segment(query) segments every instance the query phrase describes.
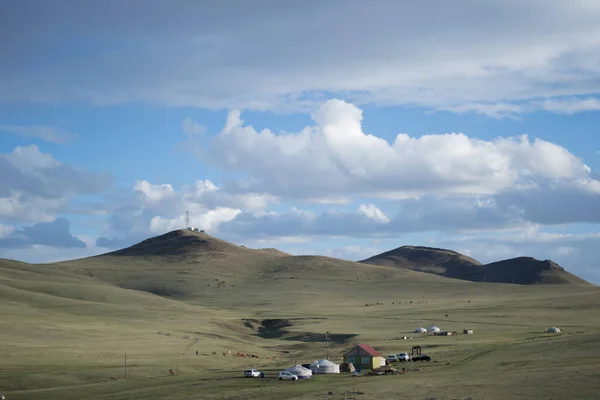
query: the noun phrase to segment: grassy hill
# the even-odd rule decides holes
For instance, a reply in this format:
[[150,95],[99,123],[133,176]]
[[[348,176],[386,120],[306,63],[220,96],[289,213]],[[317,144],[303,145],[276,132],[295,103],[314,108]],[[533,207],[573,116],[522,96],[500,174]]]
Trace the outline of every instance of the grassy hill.
[[380,265],[412,270],[453,278],[477,282],[490,282],[524,284],[567,284],[590,285],[590,283],[565,270],[564,268],[549,260],[537,260],[531,257],[520,257],[496,262],[485,265],[467,256],[451,250],[418,246],[405,246],[373,256],[359,262],[367,264]]
[[[223,305],[224,298],[231,295],[251,297],[261,304],[297,302],[296,298],[309,298],[328,295],[320,292],[325,286],[330,293],[353,292],[355,287],[363,287],[365,282],[378,283],[384,285],[396,285],[401,283],[413,285],[440,284],[445,281],[441,277],[385,266],[370,265],[321,256],[294,256],[271,249],[251,249],[232,244],[199,232],[179,230],[149,239],[125,249],[93,257],[54,264],[68,271],[98,278],[124,288],[144,291],[169,298],[190,301],[200,304]],[[376,293],[379,289],[372,284],[362,289],[365,293]],[[346,298],[352,298],[354,294],[348,293]]]
[[[176,231],[119,251],[99,256],[40,266],[0,259],[0,391],[10,400],[120,399],[131,400],[152,398],[225,400],[257,398],[270,399],[354,398],[362,400],[386,398],[490,399],[591,398],[600,391],[595,371],[600,367],[600,291],[596,286],[564,285],[519,285],[465,281],[391,266],[358,263],[317,256],[292,256],[272,250],[246,249],[197,232]],[[280,369],[326,357],[338,363],[346,350],[361,341],[386,354],[408,351],[418,343],[433,362],[409,366],[407,374],[381,377],[319,376],[306,382],[278,382],[274,377]],[[451,330],[474,329],[475,335],[441,336],[416,336],[413,329],[432,324]],[[242,370],[255,367],[267,373],[265,380],[242,380]],[[552,325],[564,329],[561,335],[546,334],[543,330]],[[328,351],[324,332],[332,332]],[[128,356],[127,381],[124,372],[124,355]],[[240,351],[260,358],[236,356]],[[439,257],[454,258],[451,252]]]

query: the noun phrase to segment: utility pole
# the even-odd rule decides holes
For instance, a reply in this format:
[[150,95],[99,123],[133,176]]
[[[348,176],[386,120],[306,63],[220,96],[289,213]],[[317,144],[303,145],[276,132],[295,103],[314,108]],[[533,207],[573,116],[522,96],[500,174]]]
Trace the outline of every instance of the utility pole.
[[186,211],[186,228],[187,230],[190,226],[189,215],[189,211]]
[[326,341],[327,354],[326,359],[329,359],[329,341],[331,333],[332,332],[327,331],[325,335]]
[[127,380],[127,353],[125,353],[125,380]]

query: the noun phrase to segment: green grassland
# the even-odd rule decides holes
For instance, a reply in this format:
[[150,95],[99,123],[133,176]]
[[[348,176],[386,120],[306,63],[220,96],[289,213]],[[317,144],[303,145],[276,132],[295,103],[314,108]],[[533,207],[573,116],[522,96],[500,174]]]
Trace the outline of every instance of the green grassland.
[[[589,399],[600,398],[600,289],[595,286],[561,285],[528,286],[467,282],[391,267],[368,265],[321,257],[292,257],[278,252],[216,246],[209,252],[185,252],[172,256],[113,255],[40,266],[0,260],[0,391],[9,399],[138,399],[157,398],[180,399],[372,399],[391,398],[414,399]],[[320,375],[306,381],[280,382],[273,378],[280,369],[326,357],[325,331],[333,332],[329,350],[331,361],[340,362],[342,354],[356,343],[368,343],[385,355],[409,350],[419,344],[433,361],[406,365],[407,374],[382,376]],[[474,329],[475,335],[439,336],[417,336],[412,330],[433,324],[449,330]],[[266,372],[266,379],[243,379],[243,369],[257,368]],[[559,326],[564,332],[556,336],[543,332],[549,326]],[[259,358],[238,358],[237,353],[257,354]],[[123,363],[127,352],[127,381]]]

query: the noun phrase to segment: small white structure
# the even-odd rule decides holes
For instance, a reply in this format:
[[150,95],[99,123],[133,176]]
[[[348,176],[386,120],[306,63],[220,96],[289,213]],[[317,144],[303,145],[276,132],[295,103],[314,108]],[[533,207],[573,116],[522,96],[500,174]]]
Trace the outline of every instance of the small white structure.
[[427,328],[427,330],[428,333],[440,333],[441,331],[442,330],[438,327],[434,325],[431,326]]
[[426,329],[422,327],[417,327],[419,328],[416,328],[414,332],[417,333],[427,333],[427,330]]
[[300,365],[294,365],[294,366],[284,370],[298,376],[299,379],[308,379],[312,377],[312,372],[311,370]]
[[545,331],[548,333],[561,333],[561,330],[559,328],[555,327],[549,327],[548,329],[547,327]]
[[314,361],[311,365],[311,370],[313,374],[321,374],[340,373],[339,365],[325,359]]

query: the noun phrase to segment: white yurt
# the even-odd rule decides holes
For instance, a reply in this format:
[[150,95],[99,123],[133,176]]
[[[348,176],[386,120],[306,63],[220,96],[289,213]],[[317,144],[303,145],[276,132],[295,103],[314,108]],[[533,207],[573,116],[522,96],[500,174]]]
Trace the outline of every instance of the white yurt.
[[312,372],[311,370],[300,365],[296,365],[294,366],[284,370],[291,373],[297,375],[299,379],[307,379],[312,377]]
[[438,327],[434,325],[431,326],[427,328],[427,330],[428,333],[440,333],[441,331],[442,330]]
[[417,333],[426,333],[427,331],[426,329],[422,327],[417,327],[419,328],[416,328],[414,332]]
[[340,373],[339,365],[324,359],[313,362],[311,365],[311,370],[313,374],[321,374]]
[[561,333],[561,330],[559,328],[555,327],[548,327],[550,328],[546,328],[546,332],[549,333]]

